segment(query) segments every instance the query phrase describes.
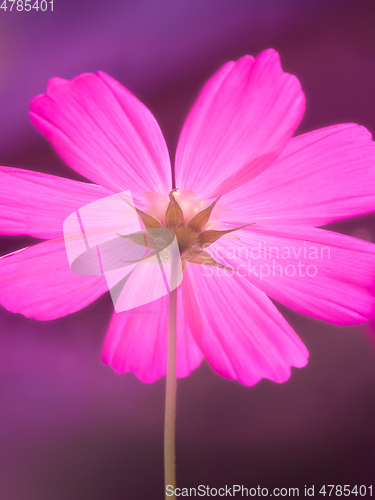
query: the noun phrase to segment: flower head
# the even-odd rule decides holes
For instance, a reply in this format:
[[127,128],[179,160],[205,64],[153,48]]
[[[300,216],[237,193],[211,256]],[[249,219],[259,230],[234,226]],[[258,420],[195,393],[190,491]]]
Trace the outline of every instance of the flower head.
[[[31,119],[67,164],[95,184],[85,183],[3,166],[0,171],[0,230],[6,234],[26,234],[48,240],[0,259],[0,303],[11,311],[42,320],[53,319],[84,308],[107,290],[103,276],[82,276],[70,271],[62,235],[63,221],[72,212],[89,203],[124,190],[131,191],[138,214],[146,229],[151,223],[175,232],[185,272],[177,296],[177,376],[186,376],[199,365],[204,357],[219,374],[250,386],[264,377],[281,383],[289,377],[292,366],[303,367],[309,358],[306,348],[269,298],[310,316],[342,325],[361,323],[374,316],[375,245],[317,227],[333,221],[372,212],[375,206],[375,147],[368,130],[355,124],[340,124],[292,138],[303,114],[306,101],[297,78],[282,71],[277,53],[268,49],[255,58],[247,56],[224,65],[204,86],[185,123],[180,136],[174,166],[176,186],[172,186],[172,170],[167,147],[159,127],[149,110],[119,83],[104,73],[84,74],[70,81],[54,78],[49,82],[46,94],[35,97],[31,104]],[[114,313],[103,347],[102,360],[119,372],[134,371],[141,380],[149,383],[166,374],[167,336],[167,297],[163,297],[128,312]]]

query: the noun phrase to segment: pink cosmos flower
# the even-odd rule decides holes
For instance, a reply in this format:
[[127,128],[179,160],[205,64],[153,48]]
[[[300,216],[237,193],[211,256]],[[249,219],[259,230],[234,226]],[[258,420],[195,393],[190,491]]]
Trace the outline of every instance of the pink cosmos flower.
[[[92,201],[129,189],[138,209],[175,230],[185,268],[182,284],[177,293],[177,377],[188,376],[205,358],[218,374],[251,386],[264,377],[280,383],[288,379],[292,367],[304,367],[309,355],[304,345],[268,297],[309,316],[341,325],[362,323],[374,315],[375,245],[364,241],[317,228],[337,220],[372,212],[375,208],[375,146],[367,129],[355,124],[340,124],[292,138],[305,110],[305,98],[297,78],[282,71],[277,53],[268,49],[255,58],[248,56],[227,63],[205,84],[182,129],[176,153],[174,176],[179,195],[168,197],[172,189],[172,170],[167,147],[157,122],[148,109],[114,79],[104,73],[84,74],[70,81],[53,77],[44,95],[36,96],[31,103],[31,121],[49,139],[65,163],[95,184],[85,183],[20,169],[0,167],[0,229],[3,234],[26,234],[47,240],[4,257],[0,261],[0,303],[10,311],[41,320],[51,320],[82,309],[108,290],[103,276],[81,276],[70,271],[63,240],[63,222],[69,214]],[[166,374],[168,296],[149,304],[112,316],[101,359],[119,373],[133,371],[143,382],[152,382]],[[172,225],[165,212],[172,207],[178,222]],[[248,225],[236,231],[226,230]]]

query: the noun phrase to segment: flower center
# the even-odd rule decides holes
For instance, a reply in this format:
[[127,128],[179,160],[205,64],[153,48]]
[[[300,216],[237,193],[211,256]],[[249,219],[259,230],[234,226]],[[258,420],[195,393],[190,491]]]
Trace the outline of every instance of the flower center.
[[163,242],[160,236],[163,232],[159,229],[167,229],[171,231],[175,234],[179,248],[183,269],[187,262],[204,265],[210,265],[223,268],[227,268],[215,261],[205,249],[223,236],[230,233],[247,226],[247,225],[231,229],[223,230],[205,229],[210,220],[213,210],[220,198],[218,198],[206,208],[196,213],[188,220],[185,219],[184,213],[180,205],[176,200],[177,190],[174,190],[169,193],[169,202],[165,212],[164,218],[160,220],[152,215],[135,208],[146,229],[147,246],[152,250],[158,251],[163,246]]

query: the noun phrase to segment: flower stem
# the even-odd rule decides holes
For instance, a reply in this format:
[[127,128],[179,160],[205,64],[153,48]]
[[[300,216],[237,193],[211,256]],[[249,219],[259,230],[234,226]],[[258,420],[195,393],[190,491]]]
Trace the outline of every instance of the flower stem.
[[174,288],[169,294],[168,332],[168,343],[167,366],[166,386],[165,409],[164,434],[164,463],[165,493],[165,499],[176,499],[175,495],[167,495],[167,486],[172,486],[174,492],[176,485],[175,444],[176,397],[177,382],[176,373],[176,331],[177,309],[177,288]]

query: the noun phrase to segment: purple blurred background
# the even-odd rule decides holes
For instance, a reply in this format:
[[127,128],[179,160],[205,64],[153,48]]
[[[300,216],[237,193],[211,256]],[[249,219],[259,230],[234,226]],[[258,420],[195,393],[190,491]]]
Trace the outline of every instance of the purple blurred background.
[[[280,52],[284,69],[299,76],[307,96],[307,110],[299,132],[345,121],[359,122],[375,133],[375,3],[371,0],[188,0],[92,2],[88,0],[55,0],[54,13],[0,12],[0,164],[21,167],[79,179],[56,155],[49,144],[32,126],[28,117],[28,102],[33,95],[44,92],[48,78],[55,76],[70,78],[82,72],[104,70],[121,81],[150,107],[161,125],[173,155],[181,125],[202,84],[224,61],[273,46]],[[104,297],[85,310],[55,321],[42,323],[0,310],[0,498],[6,500],[163,499],[162,443],[164,380],[145,386],[131,374],[119,376],[100,363],[100,350],[112,308],[109,297]],[[327,484],[370,484],[374,481],[375,431],[375,340],[361,327],[339,328],[279,307],[307,345],[312,357],[307,368],[294,371],[290,381],[280,386],[265,380],[251,389],[218,377],[205,363],[188,378],[179,382],[178,398],[177,447],[178,485],[183,486],[239,484],[267,487],[298,487]],[[374,216],[367,216],[330,225],[332,229],[375,241]],[[35,241],[25,237],[0,237],[1,255]]]

